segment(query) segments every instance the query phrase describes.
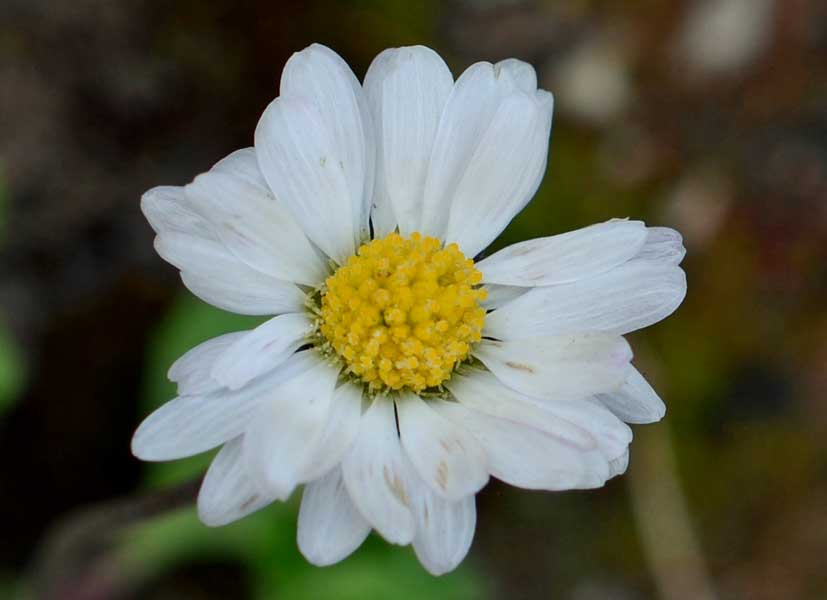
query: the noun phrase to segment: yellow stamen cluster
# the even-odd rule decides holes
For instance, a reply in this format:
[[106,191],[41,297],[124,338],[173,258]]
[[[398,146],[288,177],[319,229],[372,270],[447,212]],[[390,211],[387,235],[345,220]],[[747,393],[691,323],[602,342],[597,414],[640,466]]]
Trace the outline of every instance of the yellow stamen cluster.
[[478,304],[486,297],[486,291],[475,287],[483,278],[471,259],[466,259],[454,243],[442,249],[439,240],[415,233],[406,238],[395,232],[386,237],[366,243],[327,280],[321,299],[321,333],[347,365],[348,371],[356,375],[374,391],[409,389],[417,392],[440,384],[448,378],[457,363],[468,357],[471,345],[481,339],[485,310]]

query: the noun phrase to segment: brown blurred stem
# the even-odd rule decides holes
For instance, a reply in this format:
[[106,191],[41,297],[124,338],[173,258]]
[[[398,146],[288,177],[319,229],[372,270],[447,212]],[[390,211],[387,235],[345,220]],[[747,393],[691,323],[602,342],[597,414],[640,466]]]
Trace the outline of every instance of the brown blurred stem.
[[634,468],[630,472],[629,480],[632,504],[645,557],[653,576],[661,598],[672,600],[714,600],[717,596],[706,566],[701,545],[693,527],[687,500],[683,492],[674,456],[674,447],[671,434],[667,423],[662,423],[636,436],[637,455]]
[[126,528],[166,513],[193,505],[203,478],[202,474],[196,478],[171,487],[95,505],[81,509],[58,522],[47,536],[34,562],[30,579],[35,598],[48,600],[69,598],[86,600],[111,598],[125,582],[119,581],[116,569],[111,568],[109,551],[113,543]]

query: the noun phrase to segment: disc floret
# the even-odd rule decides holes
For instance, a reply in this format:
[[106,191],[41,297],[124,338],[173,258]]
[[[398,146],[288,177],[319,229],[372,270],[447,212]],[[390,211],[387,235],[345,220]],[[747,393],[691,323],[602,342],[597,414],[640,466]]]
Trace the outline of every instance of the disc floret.
[[409,389],[418,392],[438,386],[450,377],[456,365],[468,357],[473,344],[480,341],[485,315],[480,303],[486,296],[486,291],[478,287],[483,277],[471,259],[466,258],[455,243],[443,246],[438,239],[413,232],[408,238],[392,232],[386,237],[365,243],[326,282],[321,294],[321,312],[320,332],[346,365],[346,370],[365,382],[372,391]]

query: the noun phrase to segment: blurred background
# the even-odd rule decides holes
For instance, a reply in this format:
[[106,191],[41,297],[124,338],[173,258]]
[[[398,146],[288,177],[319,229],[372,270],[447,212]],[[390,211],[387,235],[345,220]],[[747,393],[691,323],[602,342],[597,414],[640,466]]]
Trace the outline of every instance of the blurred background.
[[[827,39],[827,4],[819,0],[588,0],[320,1],[2,0],[0,12],[0,598],[137,599],[300,598],[561,598],[575,600],[661,598],[827,598]],[[679,229],[685,237],[689,296],[674,317],[632,337],[637,363],[668,404],[667,417],[659,424],[636,427],[629,472],[598,491],[560,493],[527,492],[492,482],[478,497],[478,529],[470,555],[455,573],[435,580],[419,567],[410,549],[391,547],[373,535],[355,555],[336,566],[319,570],[306,564],[295,545],[296,498],[223,529],[201,527],[191,507],[193,484],[210,456],[169,464],[140,464],[129,454],[130,435],[143,416],[175,394],[164,373],[174,358],[199,341],[256,323],[209,307],[187,293],[173,268],[154,255],[151,231],[139,211],[140,194],[156,184],[183,184],[236,148],[250,145],[259,113],[277,93],[280,70],[291,53],[313,42],[328,44],[343,56],[361,79],[374,55],[386,47],[420,43],[439,50],[457,75],[472,62],[517,57],[530,61],[557,101],[548,174],[533,204],[502,234],[499,245],[625,216]],[[184,507],[171,513],[158,508],[170,503]]]

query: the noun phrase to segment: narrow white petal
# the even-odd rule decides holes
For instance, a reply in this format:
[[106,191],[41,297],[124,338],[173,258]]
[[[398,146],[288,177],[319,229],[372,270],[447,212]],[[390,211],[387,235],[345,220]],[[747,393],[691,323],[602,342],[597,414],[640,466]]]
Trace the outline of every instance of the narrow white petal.
[[[279,279],[315,286],[324,279],[327,273],[326,265],[282,202],[278,201],[271,193],[269,187],[257,185],[239,176],[214,171],[200,175],[184,189],[192,203],[201,206],[204,215],[213,223],[215,231],[225,247],[240,260],[254,269]],[[248,157],[255,161],[255,154]]]
[[409,460],[421,478],[437,494],[450,501],[457,501],[480,490],[489,481],[485,453],[477,440],[468,432],[442,417],[431,408],[417,395],[407,392],[397,403],[401,443]]
[[469,161],[455,190],[445,235],[446,242],[456,242],[466,256],[475,256],[497,237],[517,213],[521,211],[534,195],[545,172],[551,124],[551,102],[544,101],[551,96],[540,96],[519,91],[505,98],[498,108]]
[[545,401],[530,397],[528,401],[533,403],[557,417],[565,420],[589,432],[595,441],[597,449],[607,460],[612,461],[626,452],[633,437],[632,429],[604,406],[590,398],[584,398],[568,401]]
[[491,310],[499,308],[522,295],[528,290],[524,287],[500,285],[496,284],[487,284],[483,286],[487,292],[487,298],[481,303],[481,307]]
[[207,277],[220,277],[226,273],[226,277],[233,276],[229,272],[237,269],[253,271],[239,260],[227,251],[220,242],[210,240],[176,232],[160,233],[155,239],[155,249],[162,258],[180,270]]
[[364,88],[372,118],[376,149],[374,187],[370,207],[370,217],[374,238],[381,238],[397,229],[397,224],[390,198],[389,191],[385,185],[383,158],[381,148],[381,86],[375,84],[377,80],[381,80],[393,55],[387,51],[383,51],[372,62],[365,77]]
[[161,461],[179,459],[209,450],[243,433],[254,407],[261,397],[261,391],[256,397],[244,391],[244,396],[231,397],[226,391],[213,392],[203,396],[180,396],[166,403],[147,417],[139,426],[132,439],[132,451],[135,456],[146,461]]
[[558,235],[526,241],[509,246],[479,262],[477,266],[483,274],[483,280],[488,283],[533,287],[564,283],[594,277],[625,263],[639,252],[647,239],[647,229],[641,221],[614,220]]
[[260,168],[271,190],[288,208],[307,236],[325,253],[341,263],[354,253],[356,236],[349,183],[349,174],[345,174],[345,160],[335,142],[325,119],[312,101],[301,97],[283,96],[273,101],[263,113],[255,132],[255,148]]
[[230,154],[216,163],[210,170],[211,172],[227,174],[247,182],[252,185],[259,187],[267,188],[267,184],[259,168],[254,147],[247,147],[236,151]]
[[427,235],[443,237],[455,193],[469,163],[503,99],[515,90],[516,86],[511,77],[500,77],[492,64],[480,62],[472,65],[457,79],[446,103],[432,150],[423,199],[420,232]]
[[255,485],[247,473],[242,454],[242,437],[240,436],[225,444],[213,460],[202,483],[198,496],[197,505],[199,519],[205,524],[212,527],[225,525],[242,518],[270,504],[274,498],[262,493]]
[[173,186],[160,186],[151,189],[142,195],[141,202],[141,209],[150,224],[157,234],[170,233],[179,233],[215,241],[218,239],[210,223],[196,210],[192,207],[185,195],[183,187]]
[[352,445],[358,433],[361,416],[362,390],[360,386],[348,382],[335,389],[327,421],[314,454],[308,458],[301,474],[301,481],[312,481],[324,475],[341,462],[342,458]]
[[375,152],[374,177],[374,184],[369,202],[369,216],[373,233],[373,238],[382,238],[396,229],[397,225],[387,188],[384,183],[384,168],[381,147],[381,85],[377,85],[377,80],[381,80],[384,75],[386,68],[390,63],[391,55],[387,49],[375,57],[369,67],[364,79],[363,89],[370,115],[374,139]]
[[365,90],[375,119],[382,180],[377,181],[375,198],[383,198],[390,202],[395,220],[404,236],[419,229],[421,206],[431,153],[442,113],[453,85],[453,78],[446,64],[432,49],[421,46],[385,50],[373,62],[365,78]]
[[382,161],[381,155],[377,155],[376,178],[376,184],[372,201],[371,202],[371,211],[370,215],[374,239],[380,239],[397,229],[398,225],[396,221],[387,191],[381,183],[384,179]]
[[650,260],[668,264],[676,265],[680,264],[686,254],[686,250],[683,245],[683,239],[680,233],[673,229],[664,227],[651,227],[647,229],[646,242],[636,257],[637,259]]
[[306,485],[303,492],[298,518],[297,539],[300,551],[310,563],[319,566],[325,566],[337,563],[349,555],[361,545],[371,530],[371,526],[362,516],[352,502],[342,477],[341,469],[337,467],[329,471],[327,475]]
[[517,88],[526,92],[534,92],[537,88],[537,78],[535,70],[531,64],[518,59],[510,58],[499,62],[494,65],[495,71],[507,74],[514,82]]
[[182,271],[181,276],[182,282],[195,296],[216,307],[238,314],[263,316],[302,311],[304,307],[304,294],[292,283],[274,279],[252,271],[224,273],[219,277],[213,278],[208,275],[198,274]]
[[630,372],[632,353],[628,344],[621,336],[596,333],[529,338],[517,341],[496,341],[484,340],[473,349],[474,355],[506,385],[531,396],[543,398],[577,398],[618,389]]
[[681,304],[686,292],[686,276],[680,268],[651,261],[634,259],[600,276],[575,282],[533,289],[517,299],[486,316],[485,335],[504,340],[511,340],[584,331],[599,331],[623,334],[643,328],[666,318]]
[[368,203],[371,196],[374,176],[375,144],[373,138],[373,124],[363,90],[357,79],[345,61],[331,49],[318,44],[314,44],[290,57],[283,71],[280,86],[280,95],[298,97],[311,101],[317,108],[333,144],[333,152],[340,162],[340,167],[347,183],[352,208],[353,230],[357,240],[367,235]]
[[471,495],[454,502],[449,501],[436,494],[425,485],[421,485],[413,501],[413,510],[416,521],[416,535],[412,544],[416,555],[422,565],[433,575],[442,575],[455,569],[468,553],[474,536],[476,521],[475,496]]
[[159,255],[182,271],[182,280],[191,291],[203,300],[217,307],[241,314],[262,315],[302,311],[304,302],[304,294],[292,283],[276,279],[249,267],[231,254],[219,243],[179,233],[165,233],[155,238],[155,248]]
[[351,497],[360,512],[388,542],[403,545],[409,544],[414,538],[415,526],[411,505],[410,478],[404,459],[396,427],[393,403],[385,397],[378,397],[361,419],[360,430],[354,445],[345,457],[342,464],[344,479]]
[[[245,431],[244,442],[245,460],[252,476],[260,488],[285,501],[301,481],[302,470],[307,460],[315,451],[325,425],[339,370],[315,356],[311,359],[315,364],[295,377],[270,390],[267,400],[261,404],[249,426]],[[316,354],[311,351],[300,354]]]
[[544,400],[527,396],[507,387],[489,373],[471,369],[467,376],[454,375],[448,386],[454,397],[465,406],[498,418],[532,427],[555,437],[575,448],[599,451],[607,461],[611,461],[626,451],[632,439],[632,430],[602,405],[589,398],[580,398],[573,400]]
[[236,340],[220,355],[212,366],[211,373],[212,378],[230,389],[238,389],[257,377],[283,363],[303,344],[305,339],[313,331],[313,324],[306,313],[290,313],[274,317]]
[[618,457],[610,461],[610,477],[613,477],[624,474],[628,468],[630,456],[630,454],[628,447],[625,452]]
[[211,374],[212,367],[216,360],[234,343],[245,336],[248,332],[243,331],[225,334],[206,341],[192,348],[174,362],[170,368],[167,375],[169,380],[176,383],[179,395],[201,394],[217,390],[222,387],[221,383],[213,378]]
[[662,419],[666,411],[666,407],[654,389],[636,369],[632,368],[626,380],[620,389],[610,394],[598,394],[597,399],[622,420],[626,422],[640,424],[657,422]]
[[270,374],[237,391],[221,390],[205,394],[181,396],[169,401],[149,415],[136,430],[132,440],[132,453],[142,460],[155,461],[173,460],[204,452],[244,433],[258,407],[274,387],[302,372],[309,367],[307,352],[303,352],[296,355]]
[[594,449],[596,445],[594,438],[587,430],[560,417],[530,401],[527,397],[512,389],[507,387],[489,372],[473,369],[466,375],[454,374],[450,380],[445,384],[457,401],[467,407],[487,414],[494,417],[515,422],[534,427],[558,438],[568,444],[586,450]]
[[443,415],[471,431],[480,441],[486,450],[491,475],[512,485],[529,489],[540,489],[555,490],[592,488],[601,486],[609,476],[608,462],[599,450],[579,448],[556,436],[531,426],[509,420],[497,418],[476,410],[468,408],[459,403],[438,401],[433,406]]

